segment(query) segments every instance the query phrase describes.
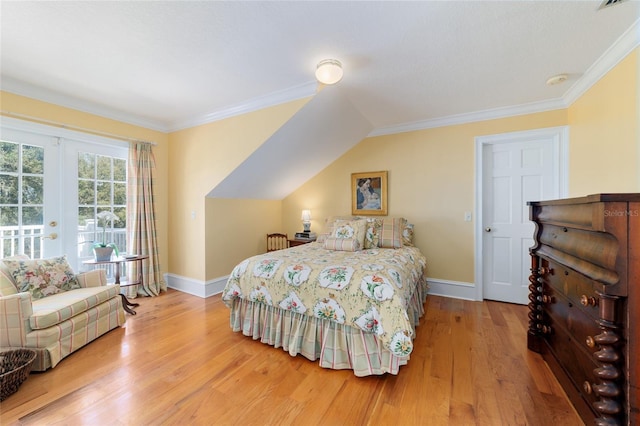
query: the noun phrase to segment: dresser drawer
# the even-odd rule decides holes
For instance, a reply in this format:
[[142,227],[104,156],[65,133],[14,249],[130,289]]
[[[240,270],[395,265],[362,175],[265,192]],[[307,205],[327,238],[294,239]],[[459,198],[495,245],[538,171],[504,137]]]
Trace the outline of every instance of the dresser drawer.
[[589,279],[581,274],[565,267],[552,261],[543,260],[543,265],[549,271],[543,277],[546,284],[565,296],[574,306],[581,306],[583,311],[594,319],[599,319],[599,298],[596,290],[603,291],[602,285]]
[[577,393],[592,407],[592,403],[596,401],[597,397],[591,388],[596,382],[593,370],[599,367],[591,355],[584,352],[580,347],[580,342],[577,342],[564,328],[559,326],[552,320],[550,322],[553,332],[545,337],[547,343],[548,349],[558,361],[564,370],[567,376],[573,384]]
[[545,293],[550,296],[549,302],[545,305],[547,314],[553,321],[556,328],[560,327],[570,334],[580,347],[586,354],[591,354],[597,349],[593,338],[602,332],[600,328],[593,317],[585,312],[583,306],[577,305],[560,292],[550,287],[546,287]]

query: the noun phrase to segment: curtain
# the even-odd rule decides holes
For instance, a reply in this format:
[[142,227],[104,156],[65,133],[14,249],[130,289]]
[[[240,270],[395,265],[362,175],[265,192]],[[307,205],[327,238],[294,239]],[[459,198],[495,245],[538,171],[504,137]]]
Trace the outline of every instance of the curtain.
[[[136,286],[124,287],[125,295],[131,298],[138,296],[158,296],[161,291],[166,291],[167,287],[160,273],[160,268],[158,252],[153,191],[153,174],[155,170],[155,161],[151,144],[147,143],[132,143],[129,150],[128,173],[127,222],[129,231],[128,252],[133,254],[147,255],[148,259],[138,262],[127,262],[127,277],[129,282],[137,281],[141,273],[143,284]],[[140,272],[139,265],[143,266]]]

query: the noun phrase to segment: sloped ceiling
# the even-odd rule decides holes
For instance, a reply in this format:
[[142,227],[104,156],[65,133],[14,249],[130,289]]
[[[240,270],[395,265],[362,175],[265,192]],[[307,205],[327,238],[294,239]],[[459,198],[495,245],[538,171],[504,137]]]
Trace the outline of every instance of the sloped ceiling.
[[288,195],[366,137],[373,127],[370,123],[341,91],[340,86],[327,86],[308,102],[286,123],[248,158],[209,193],[207,197],[224,198],[240,198],[281,200]]

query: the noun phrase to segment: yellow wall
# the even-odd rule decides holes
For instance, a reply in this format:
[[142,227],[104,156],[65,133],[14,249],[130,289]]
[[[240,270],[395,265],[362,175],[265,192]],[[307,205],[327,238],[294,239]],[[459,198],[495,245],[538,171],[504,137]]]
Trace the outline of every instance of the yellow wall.
[[169,161],[168,152],[168,134],[86,113],[6,92],[0,92],[0,105],[2,110],[17,114],[21,114],[45,120],[64,123],[68,125],[109,133],[126,137],[156,142],[158,144],[153,149],[156,162],[156,170],[154,186],[154,194],[156,203],[157,233],[159,248],[159,259],[162,273],[167,272],[167,268],[169,256],[168,251],[168,165]]
[[388,170],[388,216],[405,217],[415,225],[415,243],[428,258],[428,277],[465,282],[474,282],[474,249],[473,222],[464,222],[464,211],[474,212],[474,162],[475,136],[567,125],[566,109],[548,112],[384,136],[367,138],[283,201],[283,223],[288,233],[300,228],[300,212],[304,207],[313,210],[312,230],[321,231],[324,218],[334,215],[351,215],[351,173],[382,170]]
[[228,276],[233,267],[247,257],[260,253],[266,252],[266,233],[282,232],[282,201],[276,200],[229,199],[207,198],[205,202],[206,206],[206,275],[208,280]]
[[[280,230],[280,200],[275,208],[269,203],[254,203],[253,222],[262,225],[257,228],[232,228],[236,239],[232,242],[227,238],[221,238],[240,217],[249,217],[249,212],[237,211],[229,207],[239,205],[233,200],[210,202],[205,199],[206,195],[306,103],[308,98],[254,112],[171,133],[169,137],[171,166],[169,185],[170,219],[169,224],[170,254],[168,267],[173,274],[203,281],[227,275],[238,261],[238,251],[246,257],[256,254],[256,239],[249,234],[251,229],[259,235]],[[226,244],[240,245],[238,250],[226,250]]]
[[569,108],[570,138],[570,196],[581,196],[595,193],[618,192],[640,192],[640,110],[638,106],[640,91],[639,80],[640,70],[640,48],[637,48],[598,82]]

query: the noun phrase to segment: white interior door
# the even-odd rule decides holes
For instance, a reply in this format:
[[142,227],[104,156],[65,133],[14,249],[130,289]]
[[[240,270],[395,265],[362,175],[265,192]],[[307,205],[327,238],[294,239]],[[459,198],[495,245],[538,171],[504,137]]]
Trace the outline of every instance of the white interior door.
[[523,304],[528,304],[528,280],[530,264],[529,249],[533,244],[534,225],[529,219],[527,202],[560,198],[561,192],[561,133],[544,131],[532,131],[506,135],[485,140],[482,146],[482,228],[480,232],[482,243],[482,297],[486,299]]

